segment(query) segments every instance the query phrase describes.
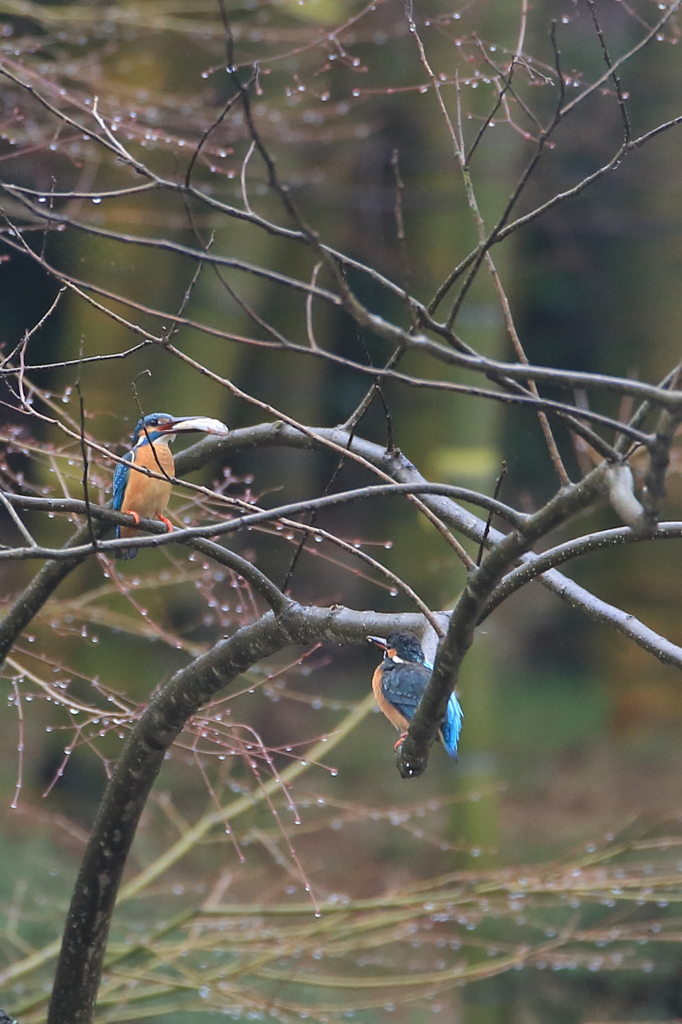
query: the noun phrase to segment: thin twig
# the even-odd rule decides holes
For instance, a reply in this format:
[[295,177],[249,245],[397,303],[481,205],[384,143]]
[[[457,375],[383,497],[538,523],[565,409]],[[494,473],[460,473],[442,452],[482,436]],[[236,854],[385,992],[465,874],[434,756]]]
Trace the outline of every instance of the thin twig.
[[[477,568],[480,567],[482,559],[488,540],[492,523],[493,513],[492,508],[488,514],[484,531],[479,547],[476,563]],[[500,473],[497,478],[493,494],[494,501],[498,499],[501,487],[508,468],[506,461],[503,461]]]
[[[490,253],[486,252],[486,261],[494,283],[503,312],[508,333],[515,351],[520,361],[528,366],[528,360],[523,346],[517,332],[509,301]],[[539,410],[538,417],[542,432],[554,467],[562,487],[570,486],[571,482],[560,454],[547,414],[544,410]],[[536,399],[540,398],[536,382],[530,379],[527,385],[528,389]]]
[[631,127],[619,76],[613,67],[601,25],[597,15],[594,0],[587,0],[590,10],[593,22],[600,44],[605,63],[611,72],[611,76],[615,86],[618,103],[623,123],[624,139],[624,144],[629,143],[631,136]]
[[21,518],[16,512],[12,504],[4,492],[0,490],[0,501],[11,518],[15,525],[29,545],[33,547],[37,547],[36,541],[26,527]]
[[83,492],[86,512],[86,516],[93,552],[97,552],[97,540],[91,514],[91,504],[89,494],[89,482],[88,477],[89,469],[88,448],[85,439],[85,409],[81,383],[80,367],[74,385],[78,396],[80,424],[80,434],[79,441],[83,466],[82,481]]

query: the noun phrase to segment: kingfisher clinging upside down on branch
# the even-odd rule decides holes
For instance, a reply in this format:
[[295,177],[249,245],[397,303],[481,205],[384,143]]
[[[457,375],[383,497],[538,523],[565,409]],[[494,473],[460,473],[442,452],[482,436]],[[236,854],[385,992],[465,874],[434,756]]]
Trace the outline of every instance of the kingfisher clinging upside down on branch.
[[[137,525],[141,518],[156,518],[165,524],[169,532],[173,529],[171,522],[163,515],[170,497],[175,470],[174,461],[169,445],[178,432],[200,432],[225,436],[228,432],[228,426],[216,419],[198,416],[176,417],[162,413],[154,413],[144,417],[138,422],[132,437],[133,447],[124,458],[126,464],[118,463],[113,480],[113,509],[131,515]],[[124,538],[137,536],[137,528],[116,526],[116,538]],[[131,559],[137,555],[139,549],[132,547],[116,551],[116,558]],[[142,467],[154,473],[153,477],[134,470],[131,466]]]
[[[386,639],[370,635],[366,639],[384,650],[384,658],[375,671],[372,680],[372,687],[379,708],[401,734],[395,745],[396,750],[404,742],[409,726],[431,677],[433,666],[426,663],[420,642],[414,634],[398,632],[389,634]],[[438,732],[438,738],[453,761],[458,759],[457,749],[463,713],[454,691],[449,698],[444,718]]]

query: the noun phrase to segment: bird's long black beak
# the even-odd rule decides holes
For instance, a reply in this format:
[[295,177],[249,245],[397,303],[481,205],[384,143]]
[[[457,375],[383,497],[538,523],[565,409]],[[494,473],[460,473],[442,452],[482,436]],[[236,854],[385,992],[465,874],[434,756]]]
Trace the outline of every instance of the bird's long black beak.
[[384,638],[373,636],[368,635],[366,638],[368,642],[370,642],[378,646],[385,652],[388,650],[387,642]]

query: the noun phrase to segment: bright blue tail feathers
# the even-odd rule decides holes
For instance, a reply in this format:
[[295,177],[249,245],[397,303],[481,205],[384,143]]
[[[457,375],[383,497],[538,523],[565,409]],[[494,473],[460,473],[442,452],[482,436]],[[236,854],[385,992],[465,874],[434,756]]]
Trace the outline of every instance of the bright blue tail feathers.
[[458,760],[457,747],[462,724],[463,714],[461,707],[454,692],[450,696],[447,707],[445,719],[441,728],[444,748],[449,756],[454,760]]

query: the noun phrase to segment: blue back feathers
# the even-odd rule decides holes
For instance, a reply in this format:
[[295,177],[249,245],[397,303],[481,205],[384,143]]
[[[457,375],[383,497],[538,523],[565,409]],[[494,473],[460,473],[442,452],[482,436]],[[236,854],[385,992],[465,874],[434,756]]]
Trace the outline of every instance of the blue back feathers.
[[[445,718],[441,727],[441,732],[443,741],[443,745],[448,755],[454,760],[458,760],[458,741],[462,726],[463,712],[454,690],[449,697]],[[425,666],[432,672],[434,666],[429,663],[424,662]]]
[[[418,670],[414,672],[404,672],[404,679],[408,692],[395,693],[389,683],[389,692],[383,691],[386,697],[410,722],[413,716],[433,670],[433,665],[425,661],[420,642],[414,635],[406,633],[391,633],[386,640],[387,653],[394,652],[401,662],[414,664]],[[463,713],[456,695],[453,691],[449,698],[444,719],[441,726],[441,731],[444,748],[453,761],[458,759],[457,748],[462,725]]]
[[[120,511],[121,509],[129,475],[129,470],[128,466],[121,463],[117,463],[113,479],[113,491],[112,506],[114,510]],[[134,452],[130,451],[124,456],[124,460],[129,463],[134,462]]]
[[446,716],[441,728],[444,748],[448,754],[452,759],[457,760],[458,758],[457,750],[459,737],[462,725],[463,713],[457,697],[454,692],[450,696],[446,711]]

